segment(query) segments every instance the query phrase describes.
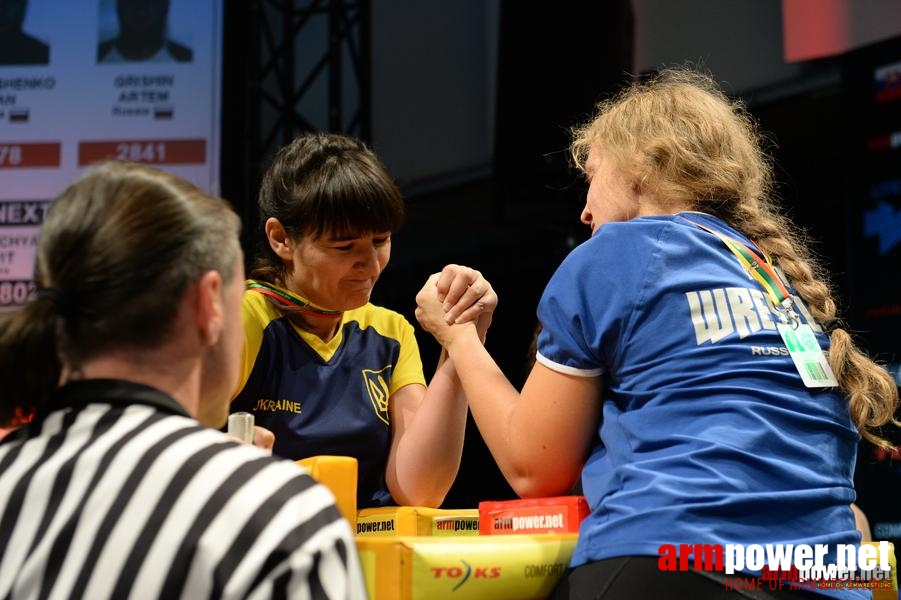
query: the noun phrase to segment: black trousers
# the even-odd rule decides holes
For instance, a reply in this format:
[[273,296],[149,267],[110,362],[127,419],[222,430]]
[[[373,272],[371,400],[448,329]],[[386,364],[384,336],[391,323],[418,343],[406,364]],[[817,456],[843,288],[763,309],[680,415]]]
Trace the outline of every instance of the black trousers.
[[741,575],[727,576],[719,572],[679,571],[661,571],[658,567],[658,557],[641,556],[609,559],[587,564],[570,570],[561,580],[549,600],[733,600],[742,599],[765,600],[823,600],[824,596],[810,591],[795,589],[790,591],[788,582],[782,582],[782,589],[771,590],[767,581],[762,582],[761,589],[749,589],[745,582],[757,582],[753,577],[741,580]]

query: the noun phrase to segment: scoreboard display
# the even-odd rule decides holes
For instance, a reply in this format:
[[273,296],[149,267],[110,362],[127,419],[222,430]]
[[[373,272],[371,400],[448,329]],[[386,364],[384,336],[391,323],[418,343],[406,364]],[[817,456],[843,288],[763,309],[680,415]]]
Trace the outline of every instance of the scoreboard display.
[[[848,323],[867,351],[891,370],[897,381],[901,382],[901,274],[898,269],[901,256],[901,38],[895,38],[849,52],[843,59],[843,79],[847,101],[847,138],[850,176],[847,218],[849,253],[849,298]],[[901,447],[888,452],[863,441],[859,448],[855,480],[857,503],[867,516],[874,539],[894,542],[897,557],[901,551]],[[897,445],[901,444],[901,431],[894,427],[886,427],[881,434]]]
[[[0,309],[22,305],[34,295],[33,275],[37,237],[45,212],[54,198],[89,165],[111,158],[153,165],[185,178],[218,195],[223,0],[144,0],[137,2],[102,0],[12,0],[0,12],[0,28],[6,37],[0,56]],[[156,26],[160,35],[146,34]]]
[[848,217],[849,239],[849,319],[851,326],[862,338],[867,349],[881,360],[890,362],[897,373],[897,364],[901,362],[901,274],[898,269],[901,258],[901,37],[849,52],[845,57],[843,78],[848,101],[847,117],[851,180]]

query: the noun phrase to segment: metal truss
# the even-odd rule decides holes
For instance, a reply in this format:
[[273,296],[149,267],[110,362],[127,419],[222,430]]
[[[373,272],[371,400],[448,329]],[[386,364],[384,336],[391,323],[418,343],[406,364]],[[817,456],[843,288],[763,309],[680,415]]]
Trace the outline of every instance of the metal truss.
[[263,0],[259,5],[255,42],[260,51],[259,70],[249,81],[251,111],[258,117],[261,158],[272,153],[303,131],[324,130],[347,133],[368,140],[370,132],[369,0]]
[[262,173],[278,149],[304,131],[329,131],[345,133],[370,141],[371,132],[370,101],[370,0],[226,0],[226,23],[223,97],[223,189],[238,206],[246,227],[255,216],[256,192]]

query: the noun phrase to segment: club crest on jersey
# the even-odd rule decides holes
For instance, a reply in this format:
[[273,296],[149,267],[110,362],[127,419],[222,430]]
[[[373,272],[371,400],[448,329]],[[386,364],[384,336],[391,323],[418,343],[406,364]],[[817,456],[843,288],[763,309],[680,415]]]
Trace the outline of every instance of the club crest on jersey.
[[379,370],[362,369],[362,374],[365,386],[369,395],[371,403],[377,417],[387,425],[389,425],[388,403],[389,389],[385,376],[391,369],[393,365],[388,365]]

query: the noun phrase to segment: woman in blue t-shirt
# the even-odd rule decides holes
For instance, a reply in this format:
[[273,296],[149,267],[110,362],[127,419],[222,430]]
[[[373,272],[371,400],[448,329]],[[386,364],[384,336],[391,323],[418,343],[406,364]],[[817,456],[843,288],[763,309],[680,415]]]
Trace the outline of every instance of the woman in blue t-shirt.
[[[418,294],[417,318],[441,343],[457,367],[476,423],[506,478],[522,497],[566,494],[579,479],[592,513],[582,524],[570,571],[557,590],[558,598],[715,598],[725,594],[724,572],[714,570],[661,571],[659,558],[686,545],[828,545],[827,562],[835,562],[836,545],[860,543],[850,505],[854,501],[853,468],[859,434],[879,445],[888,445],[872,431],[891,420],[899,396],[890,375],[862,354],[836,320],[835,300],[795,226],[779,213],[771,197],[772,172],[750,116],[707,77],[687,70],[668,70],[600,105],[597,116],[574,132],[572,155],[590,184],[581,218],[593,234],[564,260],[546,288],[537,310],[541,325],[536,363],[521,393],[514,390],[481,344],[472,325],[447,325],[431,281]],[[824,589],[809,593],[867,597],[862,590]],[[768,597],[765,590],[747,592],[752,597]]]

